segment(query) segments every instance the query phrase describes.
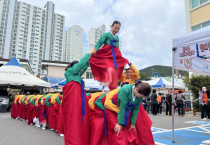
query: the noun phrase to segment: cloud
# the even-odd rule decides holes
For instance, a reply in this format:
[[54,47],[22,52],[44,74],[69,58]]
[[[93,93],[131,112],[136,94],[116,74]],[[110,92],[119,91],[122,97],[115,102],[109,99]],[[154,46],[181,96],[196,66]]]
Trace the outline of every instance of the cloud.
[[[60,0],[55,0],[51,1],[55,4],[55,12],[64,15],[66,19],[65,22],[65,27],[67,28],[71,26],[76,24],[81,26],[84,30],[85,34],[83,35],[86,37],[88,32],[91,27],[98,27],[104,23],[108,32],[110,29],[109,25],[115,20],[120,20],[122,24],[119,36],[122,42],[122,52],[123,56],[133,63],[139,69],[141,69],[153,65],[166,65],[170,66],[172,63],[172,53],[171,49],[172,45],[172,39],[186,33],[185,26],[185,2],[182,0],[128,0]],[[37,1],[31,0],[22,0],[26,2],[43,8],[47,1],[48,0],[41,0]],[[87,43],[87,38],[85,38],[83,42]],[[85,51],[87,51],[87,45],[85,44]]]

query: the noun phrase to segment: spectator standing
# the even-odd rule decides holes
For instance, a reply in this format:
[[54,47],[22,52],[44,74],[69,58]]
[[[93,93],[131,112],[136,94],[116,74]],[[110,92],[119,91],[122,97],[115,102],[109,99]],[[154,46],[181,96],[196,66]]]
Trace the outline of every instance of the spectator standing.
[[169,93],[166,98],[166,102],[165,100],[166,106],[166,114],[167,116],[169,112],[169,115],[171,115],[171,111],[172,101],[172,97],[171,93]]
[[162,98],[161,93],[158,93],[157,99],[158,103],[158,113],[162,114]]
[[199,101],[201,106],[201,120],[206,120],[204,117],[205,111],[208,117],[209,120],[210,118],[210,116],[208,108],[208,97],[206,91],[207,91],[206,87],[202,87],[202,90],[199,97]]
[[[175,97],[176,102],[178,109],[178,113],[179,117],[181,114],[183,117],[183,107],[184,101],[182,101],[186,99],[185,98],[183,94],[182,95],[182,91],[179,91],[177,95]],[[181,108],[181,113],[180,111]]]
[[148,114],[150,114],[151,99],[149,95],[146,99],[147,108],[146,109]]
[[152,113],[153,115],[157,115],[157,108],[158,104],[156,91],[154,88],[153,91],[151,92],[153,92],[151,96],[151,101],[152,109]]

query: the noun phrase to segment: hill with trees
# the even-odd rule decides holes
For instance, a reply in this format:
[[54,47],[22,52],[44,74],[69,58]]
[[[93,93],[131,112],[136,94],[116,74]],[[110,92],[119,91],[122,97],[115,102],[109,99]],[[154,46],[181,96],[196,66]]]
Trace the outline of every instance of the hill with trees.
[[[158,74],[158,77],[168,77],[172,76],[172,68],[171,66],[153,65],[155,66],[151,66],[140,70],[140,76],[143,76],[142,80],[144,77],[153,77],[155,72],[159,73]],[[185,71],[180,71],[179,69],[179,74],[183,76],[188,76],[189,73]]]

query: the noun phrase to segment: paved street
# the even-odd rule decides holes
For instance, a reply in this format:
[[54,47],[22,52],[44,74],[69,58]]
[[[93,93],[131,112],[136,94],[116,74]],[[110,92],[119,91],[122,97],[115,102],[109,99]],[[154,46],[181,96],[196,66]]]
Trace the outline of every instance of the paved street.
[[13,120],[10,116],[10,112],[7,113],[0,113],[0,145],[64,145],[64,142],[63,137],[58,136],[58,134],[52,131],[48,130],[43,130],[32,125],[28,126],[27,122],[14,119]]
[[[47,130],[43,130],[32,125],[28,126],[27,122],[13,119],[10,116],[10,112],[5,113],[0,113],[0,125],[1,123],[0,130],[0,145],[57,145],[64,145],[63,138],[58,136],[54,131]],[[200,116],[193,117],[192,114],[186,114],[185,117],[181,117],[175,116],[175,144],[182,145],[188,145],[196,144],[205,145],[210,144],[209,139],[210,141],[210,120],[202,121],[200,120]],[[172,134],[171,129],[171,116],[161,115],[154,116],[150,114],[149,115],[153,123],[152,130],[156,144],[162,145],[166,145],[171,144],[171,138]]]

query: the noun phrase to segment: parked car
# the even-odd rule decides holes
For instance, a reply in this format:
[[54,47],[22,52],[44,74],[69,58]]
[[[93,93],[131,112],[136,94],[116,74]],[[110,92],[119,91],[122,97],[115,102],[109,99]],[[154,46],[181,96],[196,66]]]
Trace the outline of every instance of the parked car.
[[0,89],[0,112],[6,112],[8,108],[9,104],[9,97],[6,89]]

